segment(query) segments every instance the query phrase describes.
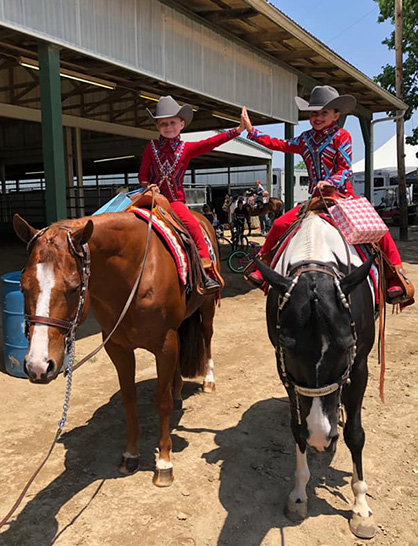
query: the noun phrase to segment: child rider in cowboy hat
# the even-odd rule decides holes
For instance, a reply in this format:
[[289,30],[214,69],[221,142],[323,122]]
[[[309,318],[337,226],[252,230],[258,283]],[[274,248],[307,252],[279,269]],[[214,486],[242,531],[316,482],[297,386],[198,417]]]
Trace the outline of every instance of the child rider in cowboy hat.
[[192,107],[187,104],[181,107],[171,96],[164,96],[159,99],[154,116],[147,108],[148,115],[156,124],[160,135],[159,139],[151,140],[145,148],[138,176],[140,184],[144,187],[155,188],[169,200],[171,207],[187,228],[197,247],[204,268],[207,273],[204,279],[204,294],[217,292],[221,288],[213,271],[208,249],[199,224],[186,205],[186,200],[183,185],[184,176],[191,159],[206,153],[236,137],[245,129],[243,120],[239,127],[219,134],[208,139],[196,142],[185,142],[181,140],[180,133],[192,121],[193,115]]
[[[282,140],[270,137],[253,128],[245,106],[243,110],[242,119],[248,132],[248,138],[271,149],[287,153],[296,153],[302,156],[309,174],[309,193],[313,193],[319,188],[334,186],[341,195],[355,197],[351,182],[351,135],[337,124],[339,117],[352,111],[356,105],[356,99],[350,95],[339,95],[337,90],[329,86],[317,86],[312,90],[309,103],[300,97],[294,97],[300,111],[308,111],[311,129],[290,140]],[[405,284],[400,282],[396,275],[388,279],[387,292],[387,302],[392,303],[413,303],[413,287],[406,277],[399,252],[389,232],[378,242],[382,250],[399,275],[407,280],[408,294],[405,293]],[[296,219],[299,207],[295,207],[274,221],[273,225],[260,252],[262,258],[269,262],[269,254],[279,239]],[[256,270],[248,275],[248,281],[255,286],[262,286],[263,280],[260,271]]]

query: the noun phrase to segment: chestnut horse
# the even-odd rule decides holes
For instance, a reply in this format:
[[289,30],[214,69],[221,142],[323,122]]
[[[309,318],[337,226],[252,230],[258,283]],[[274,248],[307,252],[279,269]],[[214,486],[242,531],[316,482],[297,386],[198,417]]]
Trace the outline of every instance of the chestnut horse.
[[[159,449],[153,481],[156,486],[169,486],[173,479],[173,467],[171,460],[172,441],[169,432],[169,420],[174,398],[181,403],[182,377],[192,377],[205,374],[204,391],[209,393],[215,389],[211,344],[216,295],[202,296],[194,288],[186,299],[186,289],[179,280],[175,261],[159,237],[153,230],[148,234],[148,224],[129,212],[119,212],[57,222],[44,230],[36,230],[17,214],[13,220],[16,233],[28,245],[29,259],[21,279],[28,333],[29,345],[23,368],[33,383],[48,383],[56,378],[64,362],[69,332],[86,318],[90,304],[105,339],[117,322],[142,267],[148,236],[149,242],[146,260],[139,286],[125,316],[105,346],[107,352],[117,370],[127,422],[127,440],[119,470],[126,475],[138,470],[139,460],[138,444],[140,432],[137,414],[134,348],[146,349],[155,355],[158,380],[153,402],[160,419]],[[212,226],[203,216],[196,215],[209,235],[217,254],[216,238]],[[84,307],[79,303],[88,284]]]

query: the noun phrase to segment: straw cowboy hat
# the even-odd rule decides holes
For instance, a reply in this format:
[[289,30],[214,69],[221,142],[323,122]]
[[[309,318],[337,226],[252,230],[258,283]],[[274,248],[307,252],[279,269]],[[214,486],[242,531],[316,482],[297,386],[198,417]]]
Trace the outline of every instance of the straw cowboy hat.
[[193,111],[191,106],[187,104],[181,107],[171,96],[162,96],[159,100],[156,106],[155,116],[148,108],[146,110],[149,116],[152,121],[156,122],[160,119],[174,117],[179,117],[185,122],[185,127],[191,123],[193,116]]
[[352,95],[340,95],[336,89],[330,86],[315,86],[311,93],[309,103],[301,97],[295,97],[295,101],[300,111],[317,111],[323,109],[338,109],[342,114],[346,114],[350,112],[355,108],[357,101]]

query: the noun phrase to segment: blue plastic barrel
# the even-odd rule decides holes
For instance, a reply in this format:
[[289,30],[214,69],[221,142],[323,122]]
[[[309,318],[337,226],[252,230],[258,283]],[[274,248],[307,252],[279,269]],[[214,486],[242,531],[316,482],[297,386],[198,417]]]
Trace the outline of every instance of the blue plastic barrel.
[[25,336],[24,307],[23,295],[20,290],[20,286],[21,270],[1,275],[2,282],[3,320],[3,332],[4,350],[5,366],[6,372],[13,376],[17,377],[28,378],[23,370],[23,363],[28,347],[28,343]]

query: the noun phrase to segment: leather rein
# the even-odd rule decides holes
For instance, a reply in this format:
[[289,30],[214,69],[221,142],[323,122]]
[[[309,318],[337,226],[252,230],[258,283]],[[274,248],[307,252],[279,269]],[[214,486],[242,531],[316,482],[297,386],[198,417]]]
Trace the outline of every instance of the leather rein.
[[[351,384],[350,375],[356,356],[357,348],[357,333],[351,310],[350,304],[340,285],[341,274],[337,269],[322,262],[309,260],[295,264],[289,273],[289,277],[292,277],[292,281],[288,290],[282,298],[278,306],[276,326],[277,335],[276,354],[278,354],[281,376],[286,389],[293,389],[295,395],[298,424],[301,425],[300,403],[299,396],[303,396],[313,398],[326,396],[339,390],[339,399],[341,399],[342,386]],[[334,281],[334,285],[342,305],[349,312],[350,318],[350,323],[354,344],[350,351],[350,360],[346,369],[339,379],[335,383],[312,388],[305,387],[297,383],[287,370],[285,360],[283,346],[279,344],[280,329],[280,314],[290,299],[293,291],[298,282],[301,275],[312,271],[324,273],[332,277]]]

